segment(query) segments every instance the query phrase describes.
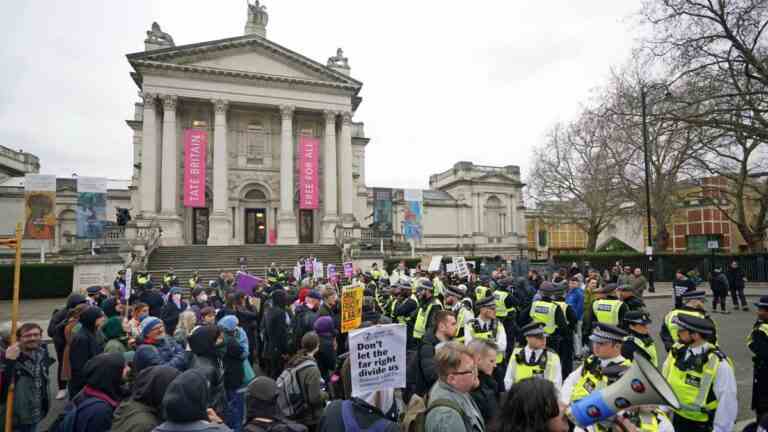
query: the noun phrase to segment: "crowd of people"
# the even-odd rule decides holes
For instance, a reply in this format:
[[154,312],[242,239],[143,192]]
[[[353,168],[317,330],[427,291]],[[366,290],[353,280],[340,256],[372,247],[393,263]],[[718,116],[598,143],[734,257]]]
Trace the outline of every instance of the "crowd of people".
[[[731,431],[737,416],[737,392],[733,361],[719,348],[717,327],[705,309],[706,294],[680,269],[673,284],[674,308],[664,317],[651,317],[642,299],[648,283],[639,268],[617,267],[605,272],[576,264],[542,276],[532,269],[527,277],[514,277],[501,268],[460,277],[456,274],[408,269],[403,262],[389,272],[374,265],[367,273],[357,268],[351,278],[317,278],[302,265],[290,273],[270,266],[263,284],[251,291],[240,289],[229,274],[223,272],[219,279],[204,285],[196,273],[185,285],[170,271],[154,282],[152,275],[143,272],[126,284],[124,271],[118,274],[112,287],[96,287],[71,295],[61,309],[54,311],[47,330],[34,323],[22,323],[16,331],[17,341],[10,345],[9,324],[0,328],[0,420],[5,414],[7,396],[13,382],[13,431],[36,432],[55,399],[68,401],[48,430],[69,432],[218,431],[355,431],[502,432],[583,430],[568,416],[569,405],[617,381],[640,355],[660,369],[682,404],[678,410],[663,406],[630,407],[612,418],[586,428],[591,431]],[[349,285],[364,286],[361,327],[397,323],[407,326],[406,387],[353,395],[346,333],[341,332],[340,290]],[[768,296],[755,303],[758,318],[747,344],[754,355],[754,388],[752,406],[759,421],[768,415]],[[743,275],[734,264],[726,275],[716,271],[712,278],[713,308],[726,302],[722,290],[734,290],[733,304],[747,310]],[[653,319],[663,319],[660,336],[667,355],[663,363],[649,326]],[[51,371],[55,363],[58,394],[49,394]],[[55,356],[41,343],[45,332],[52,339]]]

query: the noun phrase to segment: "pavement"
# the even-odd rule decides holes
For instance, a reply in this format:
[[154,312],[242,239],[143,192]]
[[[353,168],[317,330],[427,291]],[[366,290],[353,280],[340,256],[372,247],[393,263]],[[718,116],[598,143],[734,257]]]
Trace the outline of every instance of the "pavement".
[[[754,415],[750,408],[752,385],[752,367],[751,356],[746,346],[746,339],[755,320],[753,308],[749,312],[735,311],[728,315],[711,314],[719,329],[719,340],[722,350],[733,358],[738,388],[739,421],[733,431],[740,431],[753,419]],[[648,309],[654,321],[652,325],[652,333],[656,337],[660,355],[661,362],[665,356],[663,346],[658,336],[661,322],[666,314],[672,307],[672,292],[670,283],[658,283],[655,293],[646,292],[645,298]],[[53,310],[62,306],[66,299],[39,299],[23,301],[20,306],[20,322],[32,321],[41,325],[45,331]],[[751,306],[757,296],[768,295],[768,284],[751,284],[745,291]],[[53,400],[51,411],[38,430],[46,430],[49,425],[64,408],[65,402]],[[9,319],[11,314],[11,301],[0,301],[0,322]],[[56,381],[52,379],[51,386],[51,394],[56,395]],[[52,345],[50,347],[51,355],[55,358]],[[57,368],[52,367],[52,378]],[[709,290],[705,285],[702,289]]]

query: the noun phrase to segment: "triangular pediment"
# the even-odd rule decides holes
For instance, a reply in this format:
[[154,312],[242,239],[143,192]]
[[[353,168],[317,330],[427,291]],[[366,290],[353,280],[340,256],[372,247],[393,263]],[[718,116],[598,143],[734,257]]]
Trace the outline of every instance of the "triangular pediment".
[[250,78],[278,79],[282,81],[295,81],[303,83],[358,89],[362,86],[360,82],[309,58],[290,50],[259,36],[248,35],[239,37],[141,52],[127,55],[128,60],[138,71],[144,68],[158,68],[162,69]]

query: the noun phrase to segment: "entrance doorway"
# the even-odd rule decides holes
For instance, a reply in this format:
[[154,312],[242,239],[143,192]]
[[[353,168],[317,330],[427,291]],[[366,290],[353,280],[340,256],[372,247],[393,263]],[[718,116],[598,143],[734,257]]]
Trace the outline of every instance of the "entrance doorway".
[[209,235],[209,208],[193,208],[193,228],[192,232],[193,236],[193,244],[207,244],[207,240]]
[[299,243],[314,243],[314,233],[313,226],[314,228],[313,217],[313,210],[305,210],[301,209],[303,210],[299,210]]
[[245,209],[245,243],[250,244],[265,244],[267,239],[267,216],[266,209],[260,208],[256,209]]

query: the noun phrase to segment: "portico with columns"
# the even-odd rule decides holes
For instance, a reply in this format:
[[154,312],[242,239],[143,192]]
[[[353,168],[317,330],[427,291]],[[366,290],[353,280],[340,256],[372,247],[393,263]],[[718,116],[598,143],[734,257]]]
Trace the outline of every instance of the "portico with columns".
[[[354,207],[357,193],[353,186],[353,115],[362,99],[358,96],[362,83],[350,77],[349,65],[341,49],[323,65],[266,39],[267,12],[258,4],[249,5],[245,36],[180,46],[155,23],[147,34],[144,51],[127,55],[142,101],[136,105],[137,113],[131,123],[134,133],[134,181],[140,219],[157,219],[163,230],[162,245],[202,244],[221,245],[252,243],[296,244],[300,242],[334,244],[337,224],[355,224]],[[187,128],[207,131],[205,207],[184,208],[184,135]],[[319,138],[319,209],[298,209],[297,145],[302,135]]]

